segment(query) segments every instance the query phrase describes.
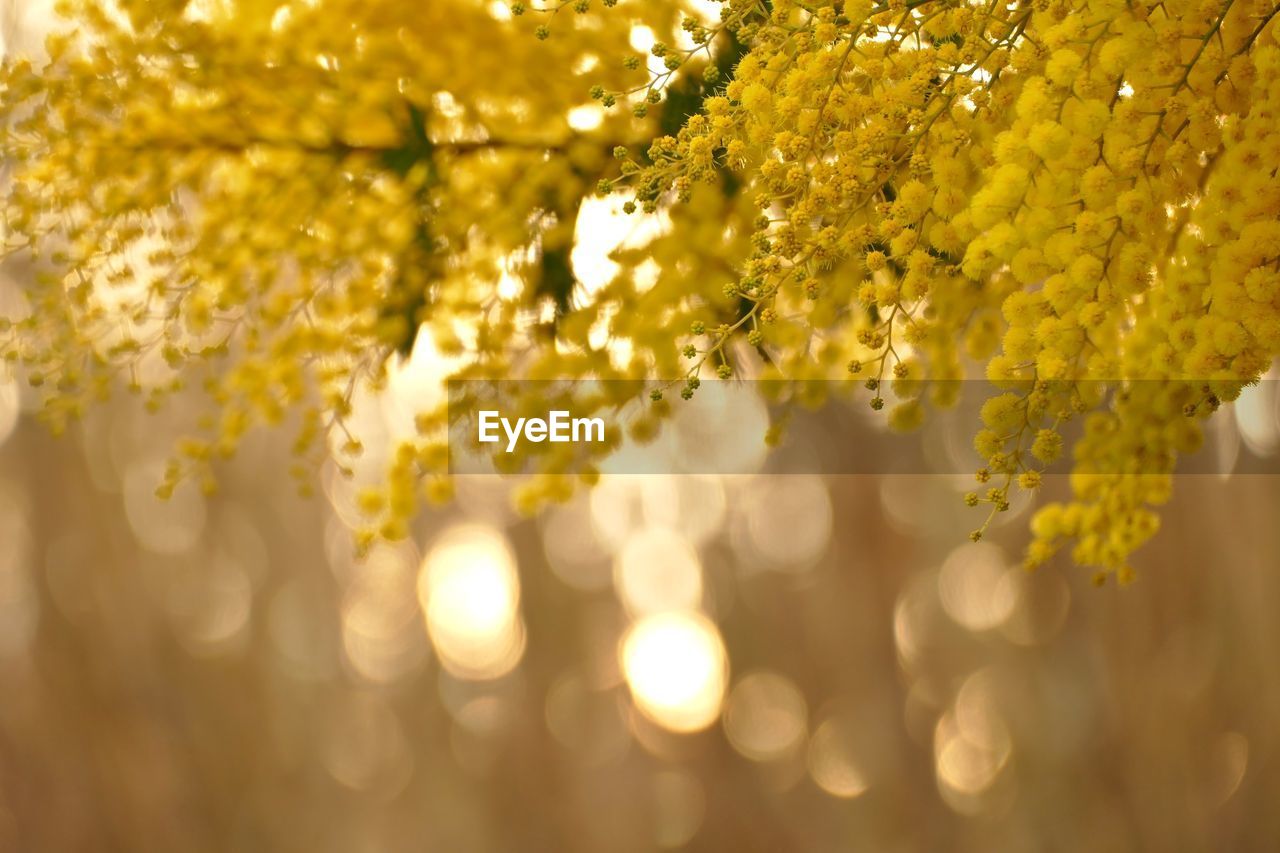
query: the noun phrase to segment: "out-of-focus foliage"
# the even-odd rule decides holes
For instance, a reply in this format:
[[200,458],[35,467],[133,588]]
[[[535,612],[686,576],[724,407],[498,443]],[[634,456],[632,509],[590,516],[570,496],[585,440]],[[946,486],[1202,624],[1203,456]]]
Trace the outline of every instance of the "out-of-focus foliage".
[[[169,470],[162,492],[193,473],[213,488],[210,461],[232,453],[247,429],[296,415],[298,475],[305,485],[331,448],[351,459],[363,449],[346,427],[354,393],[384,383],[387,369],[421,345],[463,378],[677,375],[680,367],[669,329],[687,326],[707,284],[732,272],[731,259],[743,253],[731,231],[741,206],[735,194],[712,188],[674,216],[671,235],[618,259],[621,271],[586,304],[570,260],[580,206],[602,176],[615,173],[614,148],[649,143],[659,118],[608,115],[590,100],[591,88],[648,85],[628,43],[638,25],[665,32],[677,27],[681,5],[657,2],[627,15],[587,12],[546,43],[503,6],[458,2],[133,4],[120,16],[95,3],[67,5],[75,29],[49,38],[47,63],[10,57],[4,66],[7,241],[39,264],[26,313],[4,324],[5,355],[49,391],[45,415],[58,429],[121,378],[154,408],[190,384],[210,395],[209,413]],[[363,503],[388,539],[402,536],[424,482],[430,496],[447,496],[444,395],[438,389],[419,400],[419,437],[406,436],[391,459],[388,487],[367,492]],[[638,287],[633,272],[648,263],[658,268]]]
[[[246,2],[67,4],[75,29],[49,40],[47,64],[6,59],[3,78],[8,242],[38,259],[28,313],[9,327],[6,355],[51,391],[46,414],[57,427],[121,376],[156,404],[188,383],[203,387],[215,403],[161,488],[231,452],[248,427],[298,414],[298,456],[358,455],[359,441],[345,439],[353,396],[413,351],[440,358],[454,378],[669,378],[688,397],[711,375],[864,381],[897,428],[917,425],[925,403],[950,404],[969,357],[1007,391],[986,404],[976,446],[985,463],[969,502],[999,513],[1063,451],[1062,424],[1084,415],[1069,503],[1045,506],[1033,521],[1032,566],[1074,540],[1073,559],[1127,579],[1130,553],[1154,533],[1178,455],[1198,446],[1201,420],[1263,373],[1280,350],[1280,182],[1276,181],[1280,62],[1269,0],[995,3],[741,0],[685,7],[682,2],[449,3]],[[421,494],[448,495],[444,400],[440,394],[419,409],[418,436],[401,436],[383,487],[363,494],[373,537],[400,538]],[[589,293],[575,278],[584,206],[595,187],[631,191],[627,208],[659,220],[652,240],[618,255],[618,271]],[[526,498],[562,495],[579,466],[551,454]],[[611,385],[584,409],[626,404],[628,386]],[[642,435],[668,410],[663,400],[635,424]]]

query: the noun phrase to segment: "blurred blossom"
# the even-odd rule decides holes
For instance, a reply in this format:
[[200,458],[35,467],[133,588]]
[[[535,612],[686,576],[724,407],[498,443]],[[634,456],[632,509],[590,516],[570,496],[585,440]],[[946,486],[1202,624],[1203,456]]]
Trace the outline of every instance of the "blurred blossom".
[[1007,563],[1004,553],[997,545],[982,542],[963,544],[954,549],[944,561],[938,576],[939,597],[944,610],[956,623],[971,631],[984,631],[997,627],[1007,620],[1017,604],[1017,585],[1005,579],[1011,570]]
[[802,744],[807,730],[807,708],[804,698],[793,682],[779,674],[766,671],[755,671],[744,676],[734,686],[729,696],[724,715],[724,727],[730,743],[744,756],[755,761],[768,761],[786,757]]
[[[352,393],[350,414],[343,420],[343,428],[327,431],[328,456],[320,473],[320,485],[333,511],[349,528],[358,529],[369,520],[358,506],[357,497],[363,489],[383,484],[393,449],[393,441],[383,410],[384,396],[361,385]],[[349,452],[353,443],[360,448],[358,453]]]
[[357,496],[361,488],[377,483],[382,470],[375,465],[362,466],[358,465],[352,467],[353,477],[344,476],[336,462],[327,462],[320,473],[320,485],[334,515],[342,523],[336,529],[334,556],[340,559],[330,561],[334,566],[350,563],[351,547],[341,545],[337,539],[344,538],[350,543],[350,530],[357,529],[367,520],[357,505]]
[[[149,283],[166,272],[150,262],[151,253],[173,249],[161,227],[153,227],[123,247],[115,247],[114,260],[131,273],[123,277],[116,276],[117,266],[109,263],[95,264],[90,274],[94,300],[117,323],[92,342],[98,355],[107,357],[111,348],[128,337],[147,338],[163,334],[164,324],[160,316],[140,317],[130,314],[130,307],[145,297]],[[173,377],[175,372],[160,355],[157,347],[143,352],[133,366],[132,377],[144,388],[150,389]],[[155,226],[168,217],[153,212],[147,214],[150,225]],[[81,280],[81,270],[66,278],[66,285],[71,286]]]
[[181,482],[168,499],[162,500],[156,496],[156,489],[162,482],[165,464],[162,460],[153,459],[131,463],[125,472],[123,493],[125,510],[131,527],[139,543],[148,550],[158,554],[177,555],[190,551],[200,539],[206,523],[206,502],[195,483],[188,479]]
[[370,681],[382,683],[395,681],[417,668],[426,658],[427,651],[413,594],[414,580],[408,557],[400,550],[384,546],[373,549],[368,558],[355,568],[342,599],[342,637],[347,659],[358,674]]
[[728,674],[728,661],[725,648],[717,627],[703,615],[693,612],[669,612],[643,618],[634,624],[621,642],[621,659],[624,673],[637,707],[654,722],[674,732],[693,732],[707,727],[718,717]]
[[460,678],[489,679],[504,675],[517,665],[523,652],[525,640],[524,627],[519,610],[520,587],[513,554],[504,536],[493,528],[474,524],[454,526],[439,537],[425,558],[418,579],[418,597],[425,615],[428,632],[444,666]]
[[[388,362],[385,387],[374,391],[364,384],[357,385],[351,399],[351,412],[343,421],[343,428],[327,433],[331,454],[354,473],[353,479],[337,478],[326,484],[335,507],[354,527],[360,519],[353,509],[352,494],[363,486],[379,482],[384,474],[390,454],[400,442],[418,437],[415,415],[444,402],[444,381],[457,362],[438,352],[429,333],[416,336],[409,358],[394,355]],[[358,442],[361,449],[358,454],[348,453],[347,444],[352,441]]]
[[[0,316],[8,317],[13,324],[31,316],[31,306],[23,288],[25,276],[30,273],[26,270],[9,269],[13,256],[11,255],[0,262]],[[0,40],[15,34],[0,26]]]
[[856,798],[868,789],[870,782],[860,764],[856,748],[857,739],[850,729],[850,720],[837,716],[831,716],[819,725],[809,742],[808,757],[809,772],[815,784],[826,793],[837,798]]
[[703,592],[702,570],[698,556],[692,546],[677,533],[663,528],[647,528],[632,534],[614,559],[614,581],[620,599],[633,616],[641,616],[671,610],[692,610],[700,606]]
[[392,444],[419,437],[415,418],[418,413],[427,411],[446,402],[445,380],[463,363],[461,359],[445,355],[439,351],[431,334],[419,333],[415,337],[409,358],[393,358],[388,367],[386,389],[380,396],[381,410],[388,440]]

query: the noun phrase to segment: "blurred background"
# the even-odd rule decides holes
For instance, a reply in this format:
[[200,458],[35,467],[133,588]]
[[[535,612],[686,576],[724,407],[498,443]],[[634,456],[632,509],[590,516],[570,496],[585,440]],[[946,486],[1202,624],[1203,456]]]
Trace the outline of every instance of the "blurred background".
[[[284,470],[284,438],[258,434],[222,472],[219,497],[186,487],[165,503],[152,495],[183,409],[149,416],[128,397],[94,412],[82,429],[56,440],[30,418],[28,394],[7,378],[0,381],[0,850],[27,851],[588,851],[1273,850],[1280,839],[1280,675],[1274,652],[1280,648],[1280,478],[1256,475],[1181,476],[1159,537],[1141,553],[1136,586],[1092,588],[1087,573],[1058,561],[1030,575],[1016,565],[1029,507],[1017,503],[984,543],[965,540],[975,518],[958,498],[969,478],[956,476],[618,476],[531,521],[508,511],[508,483],[493,476],[462,477],[456,504],[422,518],[408,543],[352,560],[351,483],[326,473],[318,496],[301,499]],[[1280,438],[1274,381],[1224,411],[1206,452],[1275,454]],[[395,380],[386,398],[364,404],[369,447],[398,416]]]
[[[1235,472],[1280,453],[1280,383],[1267,381],[1215,417],[1208,448],[1215,474],[1179,477],[1160,535],[1139,554],[1136,586],[1093,588],[1088,572],[1059,559],[1030,575],[1017,566],[1031,504],[1018,501],[979,545],[966,538],[981,519],[960,500],[973,483],[953,451],[968,446],[973,420],[951,419],[894,442],[915,459],[922,441],[940,474],[830,477],[765,473],[762,407],[732,414],[734,441],[685,421],[684,448],[715,447],[727,476],[618,475],[531,520],[510,511],[510,483],[491,476],[459,477],[457,501],[419,519],[408,542],[353,560],[354,489],[380,475],[387,452],[444,369],[422,341],[379,398],[361,400],[355,418],[368,451],[354,483],[323,470],[315,497],[300,498],[287,472],[289,434],[253,434],[220,473],[217,497],[187,484],[165,503],[153,497],[171,447],[195,416],[181,402],[154,416],[124,394],[59,440],[35,422],[31,393],[0,371],[0,851],[293,851],[347,853],[394,851],[983,851],[1263,851],[1280,849],[1280,477]],[[847,470],[855,448],[837,434],[805,438],[799,471]],[[0,268],[0,316],[14,305],[26,268]],[[595,240],[596,257],[574,254],[575,271],[604,264],[611,245]]]

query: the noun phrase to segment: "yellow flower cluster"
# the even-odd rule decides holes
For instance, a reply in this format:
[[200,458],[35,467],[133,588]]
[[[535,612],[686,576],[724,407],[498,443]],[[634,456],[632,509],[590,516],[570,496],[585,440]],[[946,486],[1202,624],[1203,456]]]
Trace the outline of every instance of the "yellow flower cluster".
[[[503,378],[627,380],[568,390],[580,415],[629,405],[646,379],[671,380],[687,398],[710,376],[783,377],[783,404],[818,404],[838,381],[863,384],[896,429],[917,427],[928,405],[952,405],[967,378],[995,384],[976,436],[982,487],[965,501],[1001,513],[1016,489],[1039,489],[1049,464],[1072,453],[1071,498],[1037,513],[1027,563],[1037,565],[1068,545],[1075,560],[1127,579],[1130,553],[1154,532],[1178,456],[1198,446],[1201,420],[1265,371],[1280,351],[1280,63],[1273,0],[1057,0],[979,5],[935,0],[721,0],[719,20],[701,17],[707,4],[575,0],[386,2],[254,0],[170,3],[69,3],[76,28],[50,40],[46,64],[7,59],[0,74],[0,131],[10,172],[3,211],[8,249],[30,252],[40,271],[25,314],[0,325],[3,355],[50,392],[47,416],[59,426],[121,377],[155,405],[192,383],[214,401],[201,433],[184,443],[169,478],[201,474],[256,424],[295,423],[300,479],[333,447],[352,458],[362,449],[348,422],[357,390],[377,386],[423,341],[452,364],[449,377],[487,382],[513,412],[544,402],[534,390],[503,391]],[[371,521],[363,540],[405,535],[419,498],[448,496],[448,411],[438,400],[419,411],[417,432],[386,453],[390,475],[359,498]],[[650,236],[613,254],[616,273],[587,292],[577,281],[573,255],[586,201],[596,187],[649,216]],[[580,455],[542,450],[521,504],[562,497],[611,445]],[[649,437],[672,404],[658,400],[631,424],[634,438]]]
[[[44,415],[58,430],[118,381],[145,396],[152,409],[189,386],[212,401],[197,436],[183,442],[160,491],[194,473],[212,489],[211,463],[232,452],[248,429],[288,421],[297,432],[295,473],[305,489],[332,446],[350,458],[363,449],[346,427],[356,389],[383,384],[388,364],[409,353],[422,325],[438,350],[458,357],[478,375],[502,375],[515,359],[531,359],[540,340],[526,317],[544,298],[540,259],[562,249],[578,203],[612,165],[613,144],[648,137],[634,119],[601,115],[589,131],[570,123],[572,111],[590,103],[587,79],[623,86],[635,70],[595,68],[600,52],[625,54],[630,23],[586,14],[582,37],[538,45],[505,11],[470,2],[244,2],[208,3],[130,3],[63,2],[69,24],[48,39],[44,58],[7,57],[0,71],[0,136],[7,173],[3,206],[5,251],[26,253],[38,269],[21,315],[0,320],[0,353],[48,393]],[[391,491],[382,498],[388,535],[404,531],[424,473],[444,468],[435,410],[423,413],[424,438],[389,454]],[[517,284],[514,298],[500,299],[493,284],[506,275]],[[655,27],[669,24],[676,11],[662,7],[650,17]]]
[[[865,381],[879,410],[886,380],[903,385],[908,408],[890,422],[911,427],[923,388],[936,403],[952,402],[964,355],[985,362],[985,376],[1000,392],[985,404],[976,442],[987,492],[967,495],[969,504],[1007,510],[1011,488],[1038,489],[1045,468],[1063,453],[1065,424],[1084,419],[1083,436],[1075,443],[1071,501],[1040,509],[1026,562],[1037,566],[1072,539],[1074,560],[1127,580],[1130,554],[1157,529],[1152,506],[1168,498],[1176,458],[1197,446],[1200,419],[1264,373],[1280,351],[1280,199],[1275,4],[1266,0],[1175,0],[1161,3],[1069,0],[979,6],[938,2],[820,2],[725,0],[725,25],[750,47],[730,82],[672,137],[659,140],[631,178],[638,201],[652,205],[670,188],[713,177],[723,165],[740,169],[761,214],[736,289],[752,308],[698,352],[712,359],[748,328],[783,377],[810,377],[841,361]],[[894,381],[907,364],[933,383]]]

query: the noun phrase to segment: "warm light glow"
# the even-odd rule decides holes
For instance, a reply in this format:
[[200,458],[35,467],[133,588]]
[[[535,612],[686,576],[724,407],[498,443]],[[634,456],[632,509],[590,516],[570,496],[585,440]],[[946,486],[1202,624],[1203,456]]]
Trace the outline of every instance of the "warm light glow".
[[511,551],[504,537],[497,531],[481,524],[454,527],[443,535],[424,559],[418,582],[418,593],[431,639],[446,668],[457,677],[472,679],[491,679],[506,674],[518,663],[524,647],[524,630],[519,611],[519,581]]
[[360,676],[374,683],[387,684],[407,675],[421,664],[427,653],[426,642],[422,636],[412,595],[413,579],[412,563],[404,552],[386,545],[373,550],[353,573],[343,596],[342,611],[342,641],[347,660]]
[[594,104],[578,106],[570,110],[567,117],[570,127],[579,132],[585,132],[597,129],[603,123],[604,115],[602,108]]
[[[621,268],[611,255],[621,249],[643,247],[670,229],[670,220],[667,214],[625,214],[620,199],[587,197],[582,202],[575,225],[575,240],[570,259],[579,285],[579,298],[586,302],[611,281]],[[597,106],[593,105],[574,109],[568,120],[582,124],[602,117]]]
[[962,738],[952,738],[940,744],[936,755],[937,775],[940,784],[958,794],[971,795],[980,794],[991,786],[1003,766],[999,756],[982,749]]
[[988,630],[1003,624],[1011,615],[1017,603],[1017,587],[1010,583],[1002,582],[1009,571],[1002,550],[998,547],[984,542],[963,544],[952,551],[943,564],[939,576],[939,596],[944,610],[956,623],[972,631]]
[[964,797],[975,797],[990,788],[1006,765],[1011,754],[1012,747],[1007,731],[995,707],[994,678],[990,671],[981,671],[967,679],[956,698],[954,711],[944,714],[939,721],[934,734],[935,763],[938,782],[949,804],[962,810],[973,807]]
[[1274,366],[1259,384],[1244,389],[1232,408],[1240,436],[1250,451],[1259,456],[1270,456],[1280,450],[1280,396],[1276,392],[1280,374]]
[[779,674],[761,671],[749,674],[741,679],[731,691],[724,718],[725,733],[736,750],[751,760],[766,761],[787,757],[802,743],[807,727],[807,710],[804,698],[793,682]]
[[19,395],[17,383],[11,378],[0,373],[0,446],[6,441],[16,428],[19,414]]
[[621,653],[623,669],[635,703],[646,716],[665,728],[678,732],[693,732],[704,728],[714,722],[719,713],[726,682],[728,665],[725,649],[717,627],[702,614],[671,612],[645,618],[635,624],[623,639]]
[[652,30],[646,26],[634,26],[630,33],[630,43],[632,48],[639,52],[648,52],[657,41],[656,37]]
[[807,758],[809,772],[815,783],[826,793],[839,798],[856,798],[867,790],[869,783],[854,754],[853,742],[847,721],[836,718],[832,718],[825,721],[815,732],[811,740]]
[[940,616],[936,582],[934,575],[921,573],[902,588],[894,608],[893,619],[894,638],[901,665],[909,670],[914,668],[919,664],[930,641],[930,637]]
[[784,570],[808,569],[825,552],[831,537],[833,526],[833,515],[827,488],[820,477],[808,475],[775,478],[770,489],[749,492],[746,497],[746,532],[750,545],[765,567]]
[[616,557],[614,566],[615,584],[619,597],[632,615],[646,615],[664,611],[694,609],[702,602],[702,572],[698,555],[685,539],[675,532],[662,528],[648,528],[633,534]]

